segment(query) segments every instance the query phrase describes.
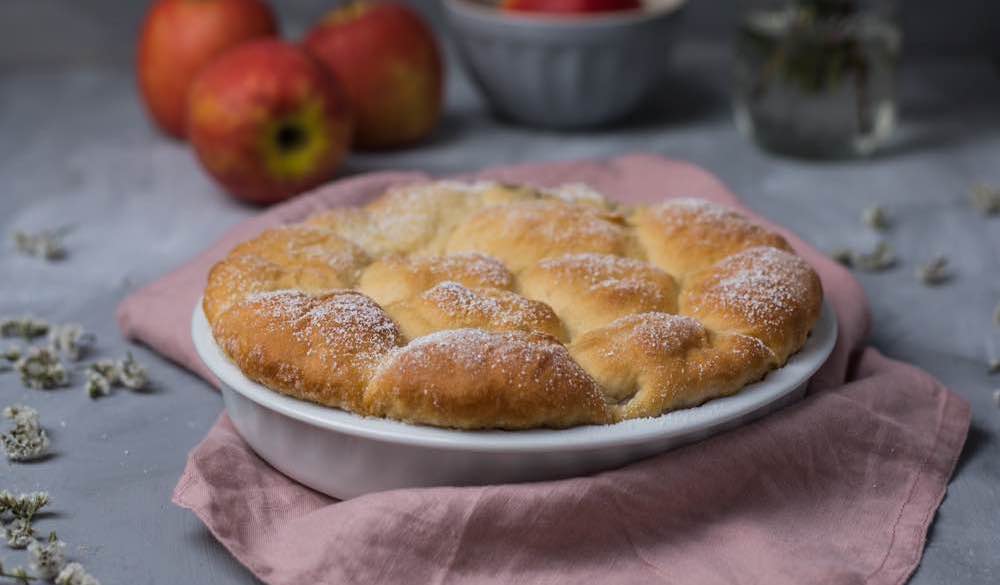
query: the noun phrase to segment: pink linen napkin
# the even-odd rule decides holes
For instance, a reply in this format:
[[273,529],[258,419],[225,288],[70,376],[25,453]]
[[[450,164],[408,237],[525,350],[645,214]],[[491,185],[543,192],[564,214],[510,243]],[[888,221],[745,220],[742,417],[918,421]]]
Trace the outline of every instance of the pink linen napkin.
[[[862,289],[847,271],[778,226],[821,276],[827,298],[837,313],[841,332],[833,355],[813,380],[806,400],[738,429],[619,469],[587,477],[540,483],[478,487],[395,490],[339,502],[295,483],[259,459],[242,440],[224,414],[192,453],[174,494],[174,502],[193,511],[228,550],[264,582],[274,585],[313,583],[524,583],[528,584],[627,583],[728,584],[897,584],[905,581],[920,561],[927,529],[940,502],[965,439],[969,421],[968,405],[924,372],[863,347],[870,316]],[[418,173],[381,173],[341,181],[270,210],[230,231],[219,243],[183,267],[124,300],[118,318],[124,334],[144,342],[176,362],[212,380],[196,356],[189,334],[189,319],[210,267],[238,242],[274,225],[297,220],[319,209],[365,201],[393,184],[428,178]],[[684,196],[701,197],[741,208],[735,197],[713,176],[691,165],[648,155],[633,155],[605,161],[526,165],[488,170],[470,177],[549,185],[570,181],[586,183],[617,200],[634,203]]]

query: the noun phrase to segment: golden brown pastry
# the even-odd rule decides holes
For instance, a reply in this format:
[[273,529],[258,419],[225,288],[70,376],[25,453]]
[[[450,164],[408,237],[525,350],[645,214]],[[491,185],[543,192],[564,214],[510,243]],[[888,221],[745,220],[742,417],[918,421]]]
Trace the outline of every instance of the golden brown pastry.
[[541,334],[516,332],[494,333],[478,329],[440,330],[418,339],[390,355],[377,373],[365,395],[365,412],[375,416],[384,416],[411,422],[462,428],[496,428],[518,429],[542,426],[559,428],[582,424],[609,423],[613,419],[600,387],[570,356],[565,347],[553,338]]
[[355,291],[338,290],[314,296],[301,292],[287,290],[252,294],[222,313],[213,325],[213,332],[220,347],[233,358],[248,377],[279,391],[298,398],[355,411],[359,410],[365,388],[376,368],[402,340],[397,326],[374,301]]
[[768,246],[785,250],[791,250],[783,237],[749,220],[732,209],[700,199],[675,199],[639,210],[632,216],[631,221],[650,261],[657,266],[678,278],[682,278],[692,271],[707,267],[733,254],[754,246]]
[[735,393],[745,385],[762,377],[774,362],[774,354],[758,339],[743,335],[710,331],[693,318],[656,312],[628,315],[603,328],[590,331],[580,337],[571,347],[572,356],[605,388],[605,394],[615,406],[619,419],[657,416],[666,411],[699,404],[711,398]]
[[715,329],[746,334],[759,338],[774,352],[780,365],[803,345],[812,326],[819,317],[822,298],[822,289],[818,275],[804,260],[792,253],[769,247],[754,247],[728,257],[714,265],[691,275],[680,298],[680,312],[698,319],[706,325]]
[[700,200],[675,200],[651,207],[620,208],[579,183],[546,189],[482,182],[467,184],[448,181],[396,188],[366,206],[334,209],[295,225],[271,230],[237,247],[210,272],[203,305],[218,344],[247,376],[287,395],[364,415],[460,429],[562,427],[655,416],[736,392],[782,364],[802,346],[820,314],[822,291],[818,276],[779,236],[728,208]]

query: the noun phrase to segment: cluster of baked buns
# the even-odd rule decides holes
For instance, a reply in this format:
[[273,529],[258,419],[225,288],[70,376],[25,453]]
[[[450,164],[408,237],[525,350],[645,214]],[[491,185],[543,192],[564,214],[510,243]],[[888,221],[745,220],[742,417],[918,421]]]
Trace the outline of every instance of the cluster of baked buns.
[[820,313],[823,293],[816,272],[778,235],[723,206],[696,199],[669,200],[655,206],[625,207],[610,203],[591,189],[577,184],[548,189],[487,183],[432,182],[396,188],[364,207],[340,207],[311,217],[304,222],[270,230],[237,247],[211,270],[203,306],[219,346],[247,376],[281,393],[363,415],[445,427],[518,429],[612,423],[627,419],[655,416],[736,392],[781,365],[802,346]]

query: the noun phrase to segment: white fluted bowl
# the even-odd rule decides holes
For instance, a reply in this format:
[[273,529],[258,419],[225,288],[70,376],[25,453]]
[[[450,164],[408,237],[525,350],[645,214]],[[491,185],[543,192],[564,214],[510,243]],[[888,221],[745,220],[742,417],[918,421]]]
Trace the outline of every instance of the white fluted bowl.
[[647,7],[641,10],[590,15],[544,15],[504,12],[485,0],[443,0],[455,46],[467,71],[494,108],[503,116],[534,126],[558,129],[570,129],[597,126],[620,118],[635,108],[646,94],[663,78],[686,0],[647,0]]

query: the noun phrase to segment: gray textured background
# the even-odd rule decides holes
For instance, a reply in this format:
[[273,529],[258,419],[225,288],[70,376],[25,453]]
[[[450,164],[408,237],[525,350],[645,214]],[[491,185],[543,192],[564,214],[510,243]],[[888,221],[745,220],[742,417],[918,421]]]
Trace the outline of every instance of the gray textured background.
[[[140,0],[0,0],[0,66],[29,66],[74,63],[109,63],[126,66],[132,59],[132,49],[147,2]],[[959,55],[990,54],[1000,57],[1000,2],[993,0],[863,0],[869,2],[894,3],[899,7],[909,53],[919,55]],[[686,21],[685,40],[714,42],[727,40],[741,7],[754,0],[689,0]],[[297,38],[307,25],[331,7],[340,3],[333,0],[279,0],[272,3],[281,15],[284,33]],[[439,29],[443,28],[441,0],[403,0],[417,8],[432,20]]]
[[[912,50],[903,70],[903,124],[892,147],[873,160],[809,163],[770,157],[737,136],[727,110],[728,54],[723,43],[700,42],[724,39],[732,2],[697,2],[671,78],[643,110],[615,129],[562,135],[512,126],[493,120],[459,69],[451,67],[446,118],[433,140],[419,148],[390,154],[351,156],[343,173],[407,167],[443,173],[503,163],[605,156],[641,149],[692,161],[717,174],[757,210],[795,230],[818,247],[871,246],[875,237],[856,219],[863,208],[879,201],[895,219],[888,237],[901,253],[902,266],[888,273],[859,275],[874,308],[872,343],[891,356],[915,363],[936,375],[973,405],[973,425],[966,450],[932,530],[924,560],[912,583],[1000,583],[1000,415],[989,395],[1000,379],[984,372],[985,340],[1000,340],[988,317],[1000,294],[1000,220],[980,218],[965,203],[969,185],[982,179],[1000,185],[1000,79],[986,58],[985,15],[1000,3],[963,0],[942,4],[910,2],[927,20],[906,17],[910,32],[929,31]],[[186,146],[161,138],[148,125],[137,101],[129,68],[135,24],[144,3],[104,0],[0,0],[0,259],[0,315],[30,312],[57,322],[78,320],[100,337],[96,356],[120,356],[127,348],[112,322],[116,303],[129,292],[185,261],[253,211],[222,196],[201,173]],[[22,401],[37,407],[53,436],[55,456],[42,462],[16,466],[0,462],[2,485],[21,490],[48,489],[53,497],[52,513],[40,519],[41,531],[56,530],[71,546],[69,552],[106,583],[253,583],[253,578],[221,549],[191,514],[168,503],[187,454],[218,416],[222,401],[206,384],[141,348],[136,353],[149,365],[156,390],[143,396],[124,392],[93,403],[77,388],[49,392],[25,391],[11,374],[0,375],[0,403]],[[73,251],[65,262],[50,264],[12,254],[5,235],[15,228],[36,229],[67,224],[77,226],[68,239]],[[912,276],[915,264],[940,251],[955,265],[955,282],[935,290],[920,286]],[[301,30],[302,17],[318,13],[321,2],[281,2],[288,30]],[[0,555],[15,563],[24,557],[0,548]],[[955,21],[968,27],[938,26]]]

